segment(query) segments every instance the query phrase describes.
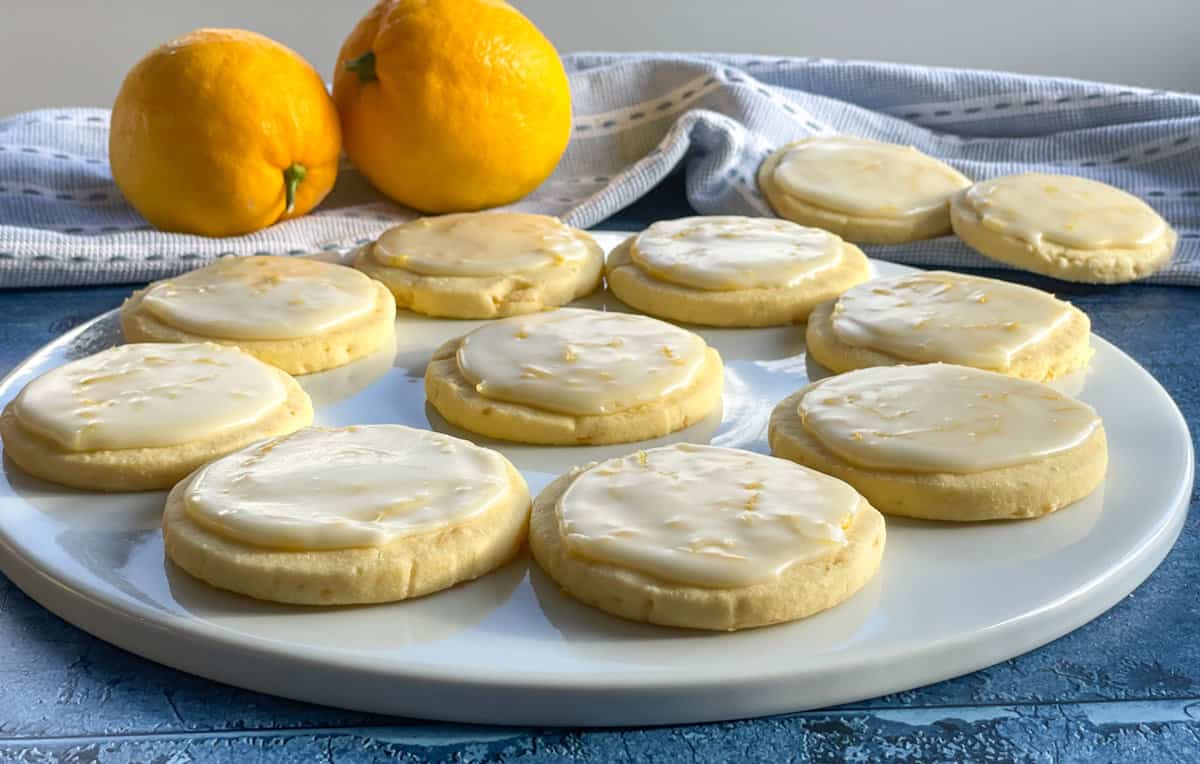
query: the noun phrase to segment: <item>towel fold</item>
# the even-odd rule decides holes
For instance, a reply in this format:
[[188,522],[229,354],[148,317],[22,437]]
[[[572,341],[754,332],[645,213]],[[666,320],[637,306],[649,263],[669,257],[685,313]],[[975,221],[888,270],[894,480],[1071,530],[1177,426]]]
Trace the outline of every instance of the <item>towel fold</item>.
[[[756,186],[755,171],[765,156],[783,143],[816,134],[851,134],[916,146],[978,180],[1027,170],[1081,175],[1123,188],[1156,208],[1181,234],[1173,262],[1148,282],[1200,286],[1200,96],[1057,78],[828,59],[656,54],[579,54],[566,57],[576,113],[570,145],[557,170],[535,193],[508,208],[557,215],[575,226],[593,226],[647,192],[677,166],[685,171],[688,202],[701,214],[772,215]],[[64,108],[33,111],[0,120],[0,287],[15,287],[140,282],[190,270],[225,254],[288,254],[349,249],[415,214],[380,197],[351,165],[344,163],[334,191],[314,213],[249,235],[217,239],[155,231],[126,203],[112,181],[107,162],[108,111],[100,109]],[[951,236],[911,244],[864,247],[871,256],[918,265],[961,267],[997,266]]]

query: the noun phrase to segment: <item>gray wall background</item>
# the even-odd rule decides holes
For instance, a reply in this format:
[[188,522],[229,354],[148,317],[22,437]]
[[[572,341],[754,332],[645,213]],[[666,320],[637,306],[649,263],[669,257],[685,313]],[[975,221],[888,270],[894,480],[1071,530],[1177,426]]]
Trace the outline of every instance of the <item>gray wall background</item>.
[[[586,50],[654,50],[738,52],[884,60],[1061,75],[1166,89],[1200,91],[1200,0],[795,0],[515,0],[515,4],[539,25],[562,52]],[[33,108],[63,105],[109,106],[125,72],[145,51],[173,36],[199,26],[233,26],[257,30],[298,50],[327,77],[344,36],[371,3],[361,0],[0,0],[0,115]]]

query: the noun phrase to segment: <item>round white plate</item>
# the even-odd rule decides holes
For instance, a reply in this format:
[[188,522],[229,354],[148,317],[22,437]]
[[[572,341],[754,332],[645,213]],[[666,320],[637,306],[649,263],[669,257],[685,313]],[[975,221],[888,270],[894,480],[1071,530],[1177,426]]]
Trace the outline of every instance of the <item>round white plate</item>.
[[[1102,414],[1108,435],[1111,461],[1107,483],[1091,497],[1042,520],[963,526],[891,519],[886,554],[878,577],[849,602],[801,622],[731,634],[698,633],[626,622],[576,603],[525,558],[477,581],[415,601],[377,606],[320,609],[267,604],[212,589],[165,562],[158,525],[163,493],[105,495],[69,490],[27,477],[6,460],[0,482],[0,569],[28,594],[67,621],[125,649],[179,669],[242,687],[325,704],[405,716],[499,724],[625,725],[694,722],[794,711],[876,696],[963,674],[1028,651],[1085,623],[1124,597],[1159,564],[1182,528],[1192,483],[1193,455],[1186,424],[1170,398],[1148,373],[1116,348],[1095,337],[1096,353],[1091,372],[1063,382]],[[396,357],[384,355],[302,380],[318,404],[318,424],[401,423],[462,434],[424,404],[422,374],[431,349],[477,324],[401,316]],[[801,327],[761,330],[699,330],[726,360],[724,414],[640,447],[682,440],[767,451],[766,428],[772,407],[820,370],[806,366]],[[112,312],[59,338],[24,362],[0,386],[0,405],[7,403],[31,376],[120,341]],[[533,492],[573,465],[630,452],[635,446],[548,448],[482,441],[501,450],[523,471]],[[616,302],[597,297],[583,304],[621,309]],[[883,274],[911,269],[876,262]]]

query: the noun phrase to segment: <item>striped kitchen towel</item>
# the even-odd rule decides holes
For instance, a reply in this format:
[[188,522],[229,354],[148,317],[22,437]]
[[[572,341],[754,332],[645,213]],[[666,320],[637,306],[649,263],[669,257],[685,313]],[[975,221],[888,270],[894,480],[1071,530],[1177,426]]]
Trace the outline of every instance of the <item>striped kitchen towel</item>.
[[[567,57],[576,114],[570,146],[554,175],[514,209],[559,215],[571,224],[591,227],[641,196],[678,166],[685,172],[689,203],[700,213],[771,215],[754,182],[758,164],[776,146],[813,134],[850,134],[914,145],[976,179],[1033,170],[1081,175],[1116,185],[1146,200],[1179,231],[1179,248],[1171,265],[1148,281],[1200,286],[1200,96],[1057,78],[828,59],[654,54],[579,54]],[[136,282],[173,275],[227,254],[286,253],[345,250],[414,214],[383,199],[347,164],[334,191],[315,213],[245,236],[217,239],[155,231],[126,204],[111,180],[106,157],[108,112],[100,109],[62,108],[31,112],[0,120],[0,287]],[[959,267],[994,265],[951,236],[912,244],[865,247],[872,256],[919,265]]]

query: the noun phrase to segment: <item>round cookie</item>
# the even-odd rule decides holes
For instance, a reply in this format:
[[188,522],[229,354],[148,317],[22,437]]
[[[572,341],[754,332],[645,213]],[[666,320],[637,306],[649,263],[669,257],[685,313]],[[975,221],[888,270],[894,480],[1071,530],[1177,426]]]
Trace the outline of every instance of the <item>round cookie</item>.
[[309,258],[256,256],[221,259],[198,270],[157,282],[135,292],[121,307],[120,317],[123,334],[128,342],[212,342],[236,347],[291,374],[306,374],[341,366],[374,353],[394,341],[395,304],[385,286],[350,268]]
[[757,327],[803,322],[814,306],[869,278],[869,264],[862,251],[833,234],[780,220],[732,216],[686,217],[654,224],[637,236],[629,238],[609,254],[606,270],[608,288],[622,301],[644,313],[671,320],[712,326]]
[[178,484],[168,496],[163,517],[164,546],[168,557],[191,575],[214,586],[264,600],[307,605],[338,605],[394,601],[422,596],[486,574],[515,557],[527,534],[530,498],[524,479],[501,454],[446,435],[397,425],[375,425],[333,429],[311,428],[248,447],[205,466]]
[[860,589],[878,570],[886,538],[883,517],[849,486],[836,479],[772,457],[731,449],[676,443],[574,470],[551,483],[535,500],[530,525],[530,548],[538,564],[572,597],[625,619],[694,629],[735,630],[795,620],[840,604]]
[[867,368],[820,380],[783,400],[772,413],[768,432],[772,453],[847,481],[884,514],[960,522],[1030,518],[1049,514],[1086,496],[1103,482],[1107,466],[1107,445],[1102,423],[1092,408],[1041,384],[976,369],[943,364]]
[[806,328],[806,343],[809,356],[833,372],[885,365],[942,362],[975,367],[1040,382],[1054,379],[1086,367],[1093,352],[1089,344],[1090,322],[1085,313],[1041,290],[1004,281],[942,271],[932,271],[873,279],[848,290],[835,300],[820,305],[812,312]]
[[564,305],[601,287],[604,253],[591,236],[550,216],[503,212],[477,212],[421,218],[389,229],[378,240],[361,248],[354,257],[354,266],[385,284],[393,293],[397,307],[430,316],[469,319],[487,319],[532,313]]
[[447,421],[472,432],[494,438],[536,444],[572,445],[620,443],[659,437],[698,422],[720,405],[724,373],[719,353],[695,334],[653,318],[621,313],[566,308],[532,315],[503,319],[443,344],[435,353],[425,372],[426,399]]
[[818,136],[783,145],[764,160],[758,171],[758,186],[777,214],[800,224],[826,229],[851,242],[874,244],[902,243],[943,235],[951,231],[947,205],[952,195],[970,185],[971,181],[946,164],[913,148],[850,136]]
[[213,344],[145,344],[122,345],[61,366],[29,382],[0,415],[0,434],[6,455],[26,472],[49,481],[78,488],[107,491],[140,491],[166,488],[206,462],[261,439],[291,432],[312,423],[313,413],[310,398],[290,376],[237,349]]
[[1080,177],[1032,173],[1002,177],[977,183],[952,198],[950,211],[954,232],[967,244],[985,256],[1016,267],[1063,280],[1090,283],[1122,283],[1142,278],[1159,270],[1171,260],[1178,239],[1175,232],[1157,212],[1135,196],[1103,183]]

